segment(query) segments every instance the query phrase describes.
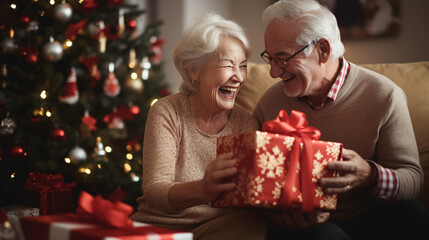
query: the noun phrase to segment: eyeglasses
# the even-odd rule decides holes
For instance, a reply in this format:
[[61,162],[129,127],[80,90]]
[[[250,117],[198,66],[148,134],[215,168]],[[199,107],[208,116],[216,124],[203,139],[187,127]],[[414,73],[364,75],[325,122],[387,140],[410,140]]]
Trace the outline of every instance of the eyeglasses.
[[274,61],[278,66],[283,68],[287,66],[287,62],[291,59],[298,55],[300,53],[313,44],[317,42],[318,41],[312,41],[311,43],[305,46],[289,57],[285,59],[280,58],[272,57],[265,51],[263,51],[260,55],[263,60],[270,65],[271,61]]

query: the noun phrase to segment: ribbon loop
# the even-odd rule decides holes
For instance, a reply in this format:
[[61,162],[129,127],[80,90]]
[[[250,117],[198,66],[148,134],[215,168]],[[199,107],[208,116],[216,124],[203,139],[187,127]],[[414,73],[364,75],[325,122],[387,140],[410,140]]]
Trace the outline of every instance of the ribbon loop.
[[79,206],[76,212],[79,217],[85,219],[91,220],[100,223],[104,225],[110,226],[118,228],[133,228],[134,226],[130,218],[129,218],[133,211],[133,207],[124,203],[120,201],[111,202],[111,201],[105,199],[98,195],[94,197],[88,193],[84,191],[82,191],[79,198]]
[[[64,196],[62,193],[66,193],[67,191],[71,191],[70,189],[77,186],[75,182],[68,183],[64,183],[64,178],[62,174],[55,174],[57,175],[50,174],[31,172],[28,177],[23,188],[32,191],[37,192],[39,196],[40,200],[40,211],[42,215],[50,213],[65,211],[67,204],[62,201]],[[57,192],[61,192],[58,196],[53,194]],[[71,212],[71,199],[70,202],[69,209]],[[54,192],[52,194],[49,192]]]
[[64,183],[64,178],[62,174],[58,174],[54,175],[50,174],[38,173],[31,172],[29,175],[24,187],[26,189],[39,192],[39,194],[42,194],[48,191],[53,190],[63,190],[67,188],[76,187],[76,183],[75,182],[69,183],[68,184]]
[[[321,135],[320,131],[318,129],[309,126],[304,113],[298,111],[292,110],[289,118],[285,110],[281,110],[275,120],[265,122],[262,127],[262,131],[281,134],[294,137],[298,140],[294,143],[299,145],[295,146],[290,156],[290,165],[293,165],[291,169],[295,169],[299,157],[300,158],[301,164],[301,182],[302,204],[301,208],[303,212],[312,212],[314,209],[313,200],[314,202],[314,186],[312,182],[312,174],[313,162],[311,157],[312,153],[312,147],[311,140],[316,140],[320,139]],[[289,204],[291,200],[291,189],[282,192],[282,196]],[[293,184],[292,178],[296,178],[295,176],[291,176],[291,173],[297,172],[293,170],[288,172],[288,176],[286,178],[287,183]],[[302,152],[300,146],[302,142]],[[300,154],[299,154],[295,151],[300,151]]]
[[281,110],[275,120],[265,122],[262,127],[262,131],[298,137],[316,140],[320,139],[321,135],[320,131],[313,127],[308,126],[308,122],[306,121],[306,117],[304,113],[298,111],[292,110],[289,118],[285,110]]

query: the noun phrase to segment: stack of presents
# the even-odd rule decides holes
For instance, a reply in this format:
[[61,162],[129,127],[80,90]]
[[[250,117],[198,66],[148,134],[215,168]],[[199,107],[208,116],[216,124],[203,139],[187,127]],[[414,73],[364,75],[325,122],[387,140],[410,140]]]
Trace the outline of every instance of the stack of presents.
[[[317,210],[335,210],[338,196],[325,194],[317,183],[323,177],[337,177],[338,173],[325,168],[330,161],[342,161],[342,143],[328,142],[319,140],[321,134],[316,128],[309,127],[304,114],[293,110],[289,117],[285,111],[281,111],[276,119],[265,123],[261,131],[248,132],[229,136],[219,137],[217,143],[217,155],[233,151],[238,165],[238,172],[233,180],[237,187],[232,191],[224,193],[213,203],[213,207],[230,208],[246,208],[279,210],[292,209],[299,209],[303,212],[311,212]],[[97,195],[95,197],[85,192],[80,193],[77,209],[72,213],[74,183],[65,183],[61,175],[31,173],[23,189],[23,205],[6,207],[1,210],[0,227],[1,239],[37,240],[42,239],[76,239],[83,240],[116,239],[126,240],[137,239],[192,239],[192,233],[162,228],[147,224],[130,221],[130,215],[135,211],[132,207],[122,202],[118,198],[109,200]]]

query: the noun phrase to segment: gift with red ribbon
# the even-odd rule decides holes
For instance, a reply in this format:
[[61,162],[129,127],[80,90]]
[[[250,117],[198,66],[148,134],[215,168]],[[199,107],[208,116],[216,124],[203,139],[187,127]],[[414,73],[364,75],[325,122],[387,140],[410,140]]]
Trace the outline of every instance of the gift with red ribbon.
[[234,190],[225,193],[212,204],[216,207],[251,207],[277,209],[299,209],[303,212],[311,212],[317,209],[334,210],[336,206],[337,198],[335,194],[329,195],[324,193],[322,188],[316,183],[323,177],[335,177],[340,174],[325,168],[330,161],[342,161],[342,143],[320,141],[321,134],[319,130],[309,126],[304,113],[292,110],[289,117],[286,111],[281,110],[276,119],[264,123],[261,131],[248,132],[229,136],[219,137],[217,141],[217,155],[233,152],[238,166],[238,172],[233,180],[237,186]]
[[133,212],[133,207],[124,203],[120,201],[110,201],[103,198],[99,195],[92,197],[89,193],[85,192],[81,192],[79,200],[79,206],[76,212],[78,216],[82,219],[86,219],[90,221],[98,222],[110,226],[120,228],[133,228],[133,223],[129,217]]
[[125,240],[150,239],[171,240],[175,239],[192,240],[193,233],[162,228],[143,223],[136,222],[132,222],[129,217],[134,211],[132,207],[118,200],[112,201],[105,199],[98,195],[94,197],[88,193],[82,192],[79,198],[77,214],[61,214],[23,218],[20,220],[23,232],[27,240],[95,240],[110,239]]
[[40,214],[42,215],[68,212],[72,212],[73,198],[73,188],[77,186],[75,182],[68,183],[64,183],[64,178],[62,174],[55,174],[57,175],[31,172],[28,177],[25,184],[21,190],[21,205],[36,207],[40,208]]

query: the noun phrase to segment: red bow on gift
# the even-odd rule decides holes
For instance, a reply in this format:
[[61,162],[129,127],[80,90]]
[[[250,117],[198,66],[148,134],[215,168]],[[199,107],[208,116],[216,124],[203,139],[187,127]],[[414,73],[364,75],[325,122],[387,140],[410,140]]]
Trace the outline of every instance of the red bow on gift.
[[77,187],[75,182],[69,183],[64,183],[64,178],[62,174],[56,174],[56,175],[40,173],[36,173],[32,172],[29,175],[23,188],[28,190],[38,192],[40,199],[40,211],[42,215],[54,212],[63,211],[64,201],[55,197],[54,194],[47,194],[52,191],[53,192],[60,191],[66,192],[73,187]]
[[282,134],[291,136],[304,138],[317,140],[320,139],[321,135],[320,131],[313,127],[309,127],[304,113],[298,111],[292,110],[289,118],[285,110],[281,110],[275,120],[265,122],[262,127],[262,131]]
[[76,187],[76,183],[74,182],[66,184],[64,182],[64,178],[62,174],[56,174],[56,175],[40,173],[36,173],[32,172],[33,173],[30,173],[24,187],[26,189],[37,191],[40,195],[50,190],[62,190],[66,188]]
[[[285,110],[281,110],[275,120],[265,122],[262,127],[263,131],[282,134],[295,137],[296,142],[293,146],[294,149],[291,151],[290,162],[291,167],[286,177],[286,182],[295,182],[297,178],[297,171],[300,149],[296,148],[302,148],[301,166],[302,200],[303,198],[302,207],[302,212],[312,212],[314,208],[313,202],[314,200],[314,186],[312,182],[312,174],[313,162],[311,157],[312,151],[312,147],[311,140],[317,140],[322,136],[319,130],[313,127],[309,127],[304,113],[298,111],[292,110],[289,118]],[[291,195],[292,189],[283,189],[281,201],[285,201],[285,205],[290,205],[292,201],[292,197]],[[295,185],[294,183],[289,186]]]
[[79,200],[79,206],[76,212],[79,217],[84,219],[88,219],[97,222],[110,226],[118,228],[133,228],[134,226],[129,216],[133,213],[133,207],[122,202],[118,201],[112,202],[103,198],[99,195],[94,197],[88,193],[82,190]]

